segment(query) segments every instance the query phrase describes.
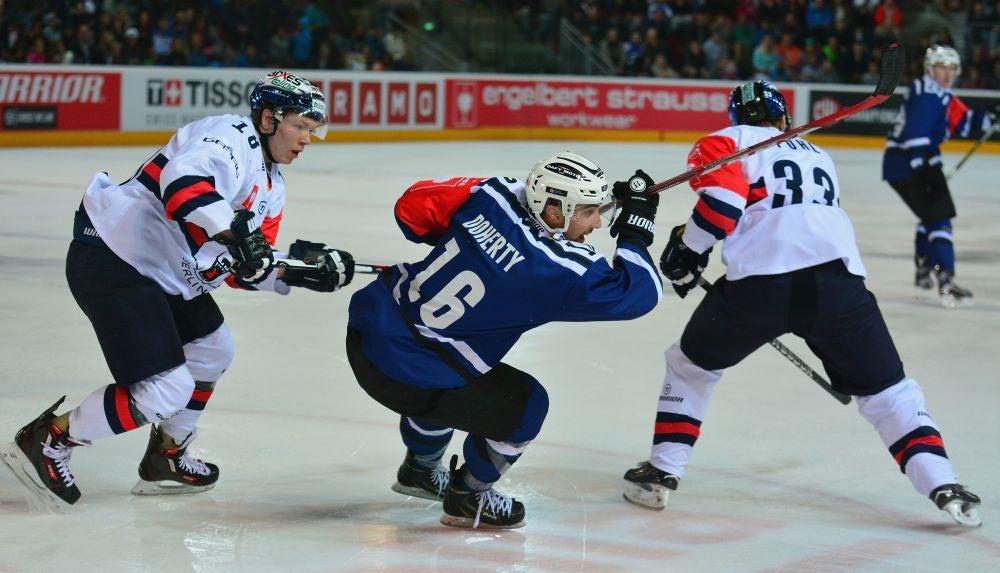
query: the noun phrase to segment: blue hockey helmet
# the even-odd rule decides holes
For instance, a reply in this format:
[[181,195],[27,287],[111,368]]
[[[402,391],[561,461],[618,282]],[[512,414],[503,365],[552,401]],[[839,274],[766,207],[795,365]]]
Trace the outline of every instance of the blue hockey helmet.
[[312,130],[312,134],[320,139],[325,138],[329,121],[325,97],[321,90],[309,81],[286,71],[278,70],[266,74],[255,86],[249,96],[251,112],[258,112],[264,108],[274,109],[275,118],[279,121],[288,113],[294,113],[319,122],[320,126]]
[[785,100],[779,90],[769,82],[762,80],[756,80],[737,87],[732,91],[729,109],[730,120],[733,125],[754,125],[766,121],[774,121],[784,117],[786,121],[786,127],[792,127]]

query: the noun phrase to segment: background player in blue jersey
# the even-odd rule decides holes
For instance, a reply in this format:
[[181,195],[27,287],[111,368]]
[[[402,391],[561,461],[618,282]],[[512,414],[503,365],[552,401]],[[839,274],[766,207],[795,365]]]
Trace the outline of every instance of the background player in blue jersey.
[[73,504],[82,495],[68,466],[73,448],[98,439],[134,430],[152,422],[148,448],[139,466],[140,479],[132,493],[143,494],[196,492],[212,488],[220,475],[217,466],[192,457],[187,448],[197,435],[197,424],[217,382],[234,357],[233,340],[210,291],[224,284],[248,290],[267,290],[285,294],[294,286],[329,292],[351,281],[354,263],[348,253],[325,248],[322,244],[295,241],[288,256],[316,262],[277,271],[273,261],[283,255],[272,250],[285,205],[285,184],[279,165],[293,162],[315,136],[325,135],[327,120],[325,97],[315,85],[289,72],[277,71],[265,75],[250,93],[250,116],[229,115],[211,116],[184,126],[125,182],[116,184],[104,173],[95,174],[80,205],[66,263],[67,280],[75,300],[92,323],[115,383],[95,390],[80,405],[56,417],[55,412],[62,399],[16,433],[15,443],[3,449],[3,458],[23,483],[54,502]]
[[[673,229],[659,265],[681,297],[697,286],[713,245],[722,239],[726,276],[717,281],[692,314],[679,340],[666,350],[666,372],[658,403],[649,459],[625,473],[624,499],[645,507],[662,509],[684,474],[702,426],[711,396],[725,369],[734,366],[773,338],[789,332],[800,336],[822,361],[834,389],[856,397],[859,412],[874,428],[913,487],[964,526],[979,526],[979,498],[958,484],[936,424],[928,415],[921,387],[906,373],[874,297],[864,286],[865,271],[855,241],[852,223],[840,206],[840,190],[836,169],[827,152],[803,139],[793,138],[694,179],[690,185],[700,196],[687,223]],[[730,106],[731,126],[701,138],[687,157],[692,169],[776,136],[790,127],[784,98],[772,84],[756,80],[733,89]]]
[[972,292],[955,284],[955,259],[951,221],[957,214],[942,166],[940,146],[949,137],[975,137],[992,126],[1000,107],[999,101],[988,112],[971,110],[950,90],[962,70],[958,52],[953,47],[934,45],[927,49],[924,58],[924,75],[911,83],[893,128],[889,135],[883,160],[883,177],[899,195],[918,219],[915,236],[915,284],[918,289],[929,292],[934,286],[932,271],[937,281],[938,292],[944,306],[970,305],[973,297]]
[[[357,380],[369,395],[401,416],[399,429],[407,451],[393,490],[445,502],[442,523],[452,526],[506,528],[522,526],[525,514],[523,504],[491,488],[538,434],[548,409],[547,392],[534,377],[500,361],[524,332],[552,321],[628,320],[649,312],[662,297],[662,284],[646,249],[652,242],[658,197],[645,191],[653,182],[640,170],[626,182],[615,183],[613,197],[602,170],[589,160],[573,153],[562,153],[533,165],[525,182],[506,177],[418,181],[403,194],[394,208],[397,221],[407,239],[434,246],[425,260],[392,266],[351,298],[346,350]],[[611,263],[583,240],[614,211],[615,197],[624,203],[610,230],[619,240]],[[455,428],[469,433],[463,448],[465,463],[459,470],[453,457],[450,474],[440,464]]]

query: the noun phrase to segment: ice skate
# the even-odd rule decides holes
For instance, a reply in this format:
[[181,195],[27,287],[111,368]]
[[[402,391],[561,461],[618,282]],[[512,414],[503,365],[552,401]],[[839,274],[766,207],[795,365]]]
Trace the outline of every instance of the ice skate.
[[172,449],[162,449],[162,433],[155,425],[151,425],[151,432],[147,450],[139,466],[138,472],[140,479],[132,489],[132,493],[138,495],[159,495],[196,493],[212,489],[219,477],[219,470],[217,466],[193,457],[187,452],[187,445],[193,440],[194,434],[185,439],[183,443]]
[[638,466],[627,471],[624,476],[626,486],[623,495],[624,499],[634,504],[651,509],[661,510],[666,507],[670,491],[676,490],[679,483],[678,477],[658,469],[648,462],[649,461],[639,462]]
[[80,445],[89,446],[88,442],[75,440],[51,422],[55,417],[54,412],[64,400],[64,396],[34,420],[18,431],[13,442],[0,447],[0,454],[3,460],[19,480],[50,509],[60,510],[77,502],[82,495],[69,468],[69,463],[73,448]]
[[425,468],[415,465],[412,454],[407,454],[397,473],[397,482],[391,486],[392,490],[402,494],[437,501],[443,500],[450,480],[450,472],[439,463],[433,468]]
[[947,484],[939,487],[931,492],[930,497],[937,507],[951,516],[958,524],[968,527],[979,527],[982,523],[977,509],[981,502],[980,498],[959,484]]
[[973,303],[973,294],[967,289],[961,287],[954,282],[954,275],[945,271],[940,270],[937,272],[938,288],[938,292],[940,296],[941,304],[947,308],[971,307]]
[[523,527],[525,512],[523,504],[490,488],[484,491],[477,491],[466,489],[456,469],[457,456],[453,456],[451,462],[450,481],[443,502],[444,514],[440,520],[442,524],[455,527],[493,529],[509,529]]
[[934,284],[931,275],[931,269],[928,263],[927,257],[915,257],[915,262],[916,268],[915,273],[914,286],[918,297],[932,296]]

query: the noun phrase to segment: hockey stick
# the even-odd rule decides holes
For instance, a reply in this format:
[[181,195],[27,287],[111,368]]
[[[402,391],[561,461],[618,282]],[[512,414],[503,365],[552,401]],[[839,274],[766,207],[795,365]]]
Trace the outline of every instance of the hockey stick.
[[705,164],[650,187],[648,192],[656,193],[720,168],[733,162],[796,137],[833,124],[845,118],[875,106],[887,100],[894,92],[900,80],[904,65],[904,53],[896,43],[890,45],[884,50],[880,64],[880,78],[873,93],[862,101],[832,114],[795,128],[791,128],[781,134]]
[[[825,391],[842,404],[847,405],[852,401],[851,396],[836,391],[828,381],[815,371],[785,345],[775,338],[769,341],[769,344],[810,378]],[[699,277],[698,284],[706,291],[711,291],[711,284],[703,277]]]
[[[386,265],[363,263],[355,263],[353,271],[357,274],[377,274],[392,265]],[[286,268],[290,267],[299,268],[314,268],[318,265],[312,263],[308,263],[297,259],[276,259],[274,264],[281,268]]]
[[946,179],[950,180],[964,164],[978,149],[982,144],[1000,130],[1000,123],[994,123],[989,129],[985,131],[981,137],[976,142],[966,153],[946,176]]

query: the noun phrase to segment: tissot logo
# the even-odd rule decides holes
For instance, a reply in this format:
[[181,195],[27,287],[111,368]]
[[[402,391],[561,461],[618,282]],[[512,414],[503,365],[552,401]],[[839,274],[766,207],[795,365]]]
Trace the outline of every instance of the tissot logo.
[[146,105],[153,107],[178,107],[182,106],[219,108],[228,107],[242,107],[247,101],[247,95],[255,82],[247,84],[237,80],[230,81],[214,80],[152,78],[147,80],[146,92],[147,96]]

